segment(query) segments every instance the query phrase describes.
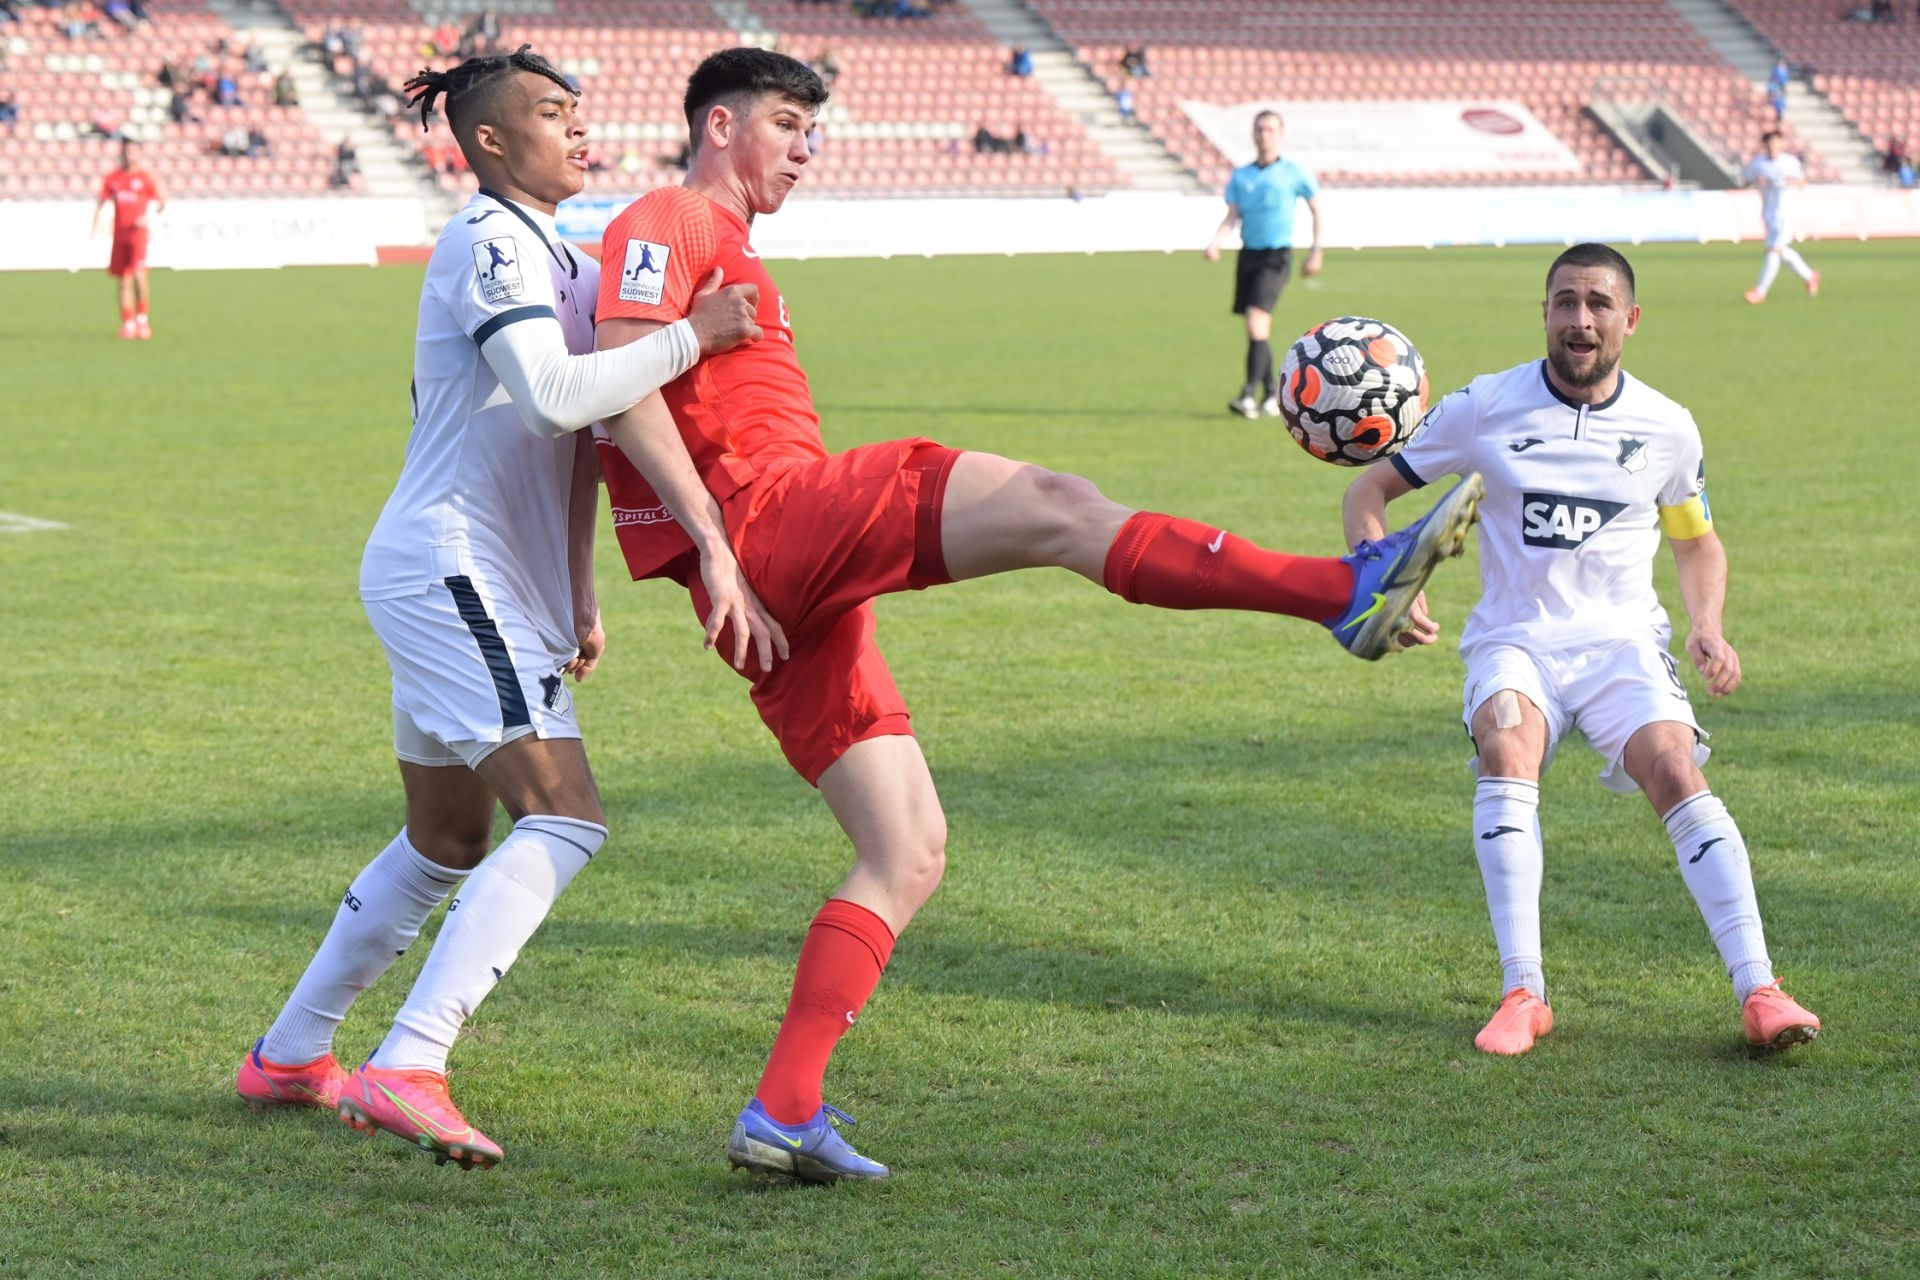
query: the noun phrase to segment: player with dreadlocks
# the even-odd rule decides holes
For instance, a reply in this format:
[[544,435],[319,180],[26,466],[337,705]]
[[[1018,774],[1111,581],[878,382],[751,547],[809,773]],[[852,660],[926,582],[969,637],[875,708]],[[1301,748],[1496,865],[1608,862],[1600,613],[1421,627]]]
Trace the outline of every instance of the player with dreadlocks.
[[[326,1106],[358,1130],[386,1129],[461,1167],[492,1167],[503,1151],[464,1119],[447,1094],[446,1061],[458,1031],[609,834],[563,675],[585,679],[605,648],[591,570],[598,474],[595,448],[578,429],[626,410],[707,356],[759,337],[754,286],[706,286],[686,320],[615,351],[593,351],[599,267],[557,236],[555,208],[585,185],[584,136],[576,92],[556,69],[525,47],[416,76],[409,84],[425,121],[438,99],[481,187],[441,232],[427,268],[419,309],[412,391],[413,425],[400,478],[368,542],[361,568],[360,597],[391,663],[394,743],[405,796],[405,826],[347,888],[332,926],[275,1022],[241,1063],[235,1085],[250,1105]],[[715,602],[707,618],[707,647],[732,625],[735,666],[756,646],[763,667],[787,649],[736,565],[720,516],[669,421],[612,432],[701,551],[699,571]],[[391,1031],[359,1070],[347,1074],[333,1055],[334,1036],[352,1001],[410,947],[433,908],[455,894],[442,929]],[[505,805],[514,828],[489,856],[496,803]]]

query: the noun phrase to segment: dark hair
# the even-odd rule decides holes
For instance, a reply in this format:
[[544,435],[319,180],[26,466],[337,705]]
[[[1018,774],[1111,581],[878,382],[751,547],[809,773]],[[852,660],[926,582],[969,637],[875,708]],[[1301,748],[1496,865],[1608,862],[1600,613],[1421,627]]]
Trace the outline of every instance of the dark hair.
[[430,116],[436,99],[445,94],[445,112],[450,127],[460,133],[460,120],[471,112],[477,123],[494,109],[506,73],[523,71],[541,75],[577,97],[581,91],[550,63],[524,44],[515,51],[470,58],[443,72],[424,68],[402,86],[409,92],[408,107],[419,106],[424,130],[430,127]]
[[1253,123],[1257,125],[1262,118],[1271,117],[1281,124],[1284,130],[1284,120],[1278,111],[1271,109],[1264,109],[1256,113],[1253,119]]
[[1553,277],[1562,266],[1609,268],[1618,273],[1626,285],[1628,302],[1632,302],[1636,295],[1636,283],[1633,269],[1626,258],[1611,246],[1588,242],[1569,247],[1555,258],[1547,273],[1546,286],[1551,293]]
[[706,114],[713,105],[725,103],[738,111],[743,104],[769,95],[790,101],[817,113],[830,96],[820,77],[807,64],[782,54],[751,47],[736,47],[719,51],[706,58],[689,78],[684,103],[692,149],[697,150],[701,144]]
[[1762,133],[1760,140],[1763,145],[1769,141],[1781,139],[1782,135],[1779,130],[1769,130]]

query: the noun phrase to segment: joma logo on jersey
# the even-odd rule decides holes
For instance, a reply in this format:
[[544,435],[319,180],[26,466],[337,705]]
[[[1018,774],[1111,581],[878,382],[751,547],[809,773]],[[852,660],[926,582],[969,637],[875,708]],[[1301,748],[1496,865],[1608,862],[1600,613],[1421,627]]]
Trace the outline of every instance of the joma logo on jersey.
[[1527,545],[1566,549],[1575,549],[1624,510],[1628,504],[1564,495],[1527,492],[1523,494],[1523,540]]

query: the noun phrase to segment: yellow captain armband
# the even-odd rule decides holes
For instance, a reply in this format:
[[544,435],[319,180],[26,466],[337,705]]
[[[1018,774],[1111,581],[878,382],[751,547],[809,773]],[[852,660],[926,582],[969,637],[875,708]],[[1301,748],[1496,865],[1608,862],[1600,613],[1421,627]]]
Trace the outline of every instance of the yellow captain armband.
[[1695,495],[1678,505],[1659,507],[1659,523],[1664,534],[1670,539],[1682,541],[1700,537],[1713,530],[1713,523],[1708,507],[1701,496]]

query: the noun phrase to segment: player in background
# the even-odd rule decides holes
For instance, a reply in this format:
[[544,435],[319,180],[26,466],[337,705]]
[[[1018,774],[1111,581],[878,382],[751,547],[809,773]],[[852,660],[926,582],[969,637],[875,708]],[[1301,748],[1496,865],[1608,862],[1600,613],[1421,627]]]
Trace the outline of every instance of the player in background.
[[[860,1156],[838,1132],[821,1093],[828,1058],[878,983],[898,936],[943,878],[946,819],[902,700],[876,643],[872,597],[1033,566],[1066,567],[1128,601],[1178,609],[1227,608],[1286,614],[1322,624],[1359,657],[1376,658],[1393,648],[1422,583],[1438,562],[1463,544],[1481,488],[1470,477],[1412,526],[1337,558],[1296,557],[1264,549],[1215,527],[1117,505],[1084,479],[915,437],[827,454],[785,301],[749,240],[754,217],[778,211],[810,162],[806,137],[828,91],[805,63],[760,49],[736,48],[713,54],[690,77],[685,100],[693,158],[685,187],[654,190],[616,217],[605,233],[597,341],[615,350],[678,320],[697,282],[713,270],[758,287],[761,342],[706,360],[609,427],[635,419],[674,423],[724,517],[741,568],[792,643],[785,665],[749,671],[752,699],[795,770],[816,787],[853,844],[855,866],[814,918],[801,949],[789,1005],[755,1094],[738,1117],[727,1150],[734,1165],[818,1181],[885,1177],[886,1166]],[[601,448],[617,536],[634,578],[664,577],[688,584],[696,611],[706,610],[706,591],[690,577],[690,542],[618,451]]]
[[1703,777],[1704,738],[1668,648],[1672,628],[1653,588],[1653,562],[1663,533],[1671,546],[1691,627],[1684,648],[1715,698],[1732,693],[1742,681],[1740,659],[1722,630],[1728,564],[1707,505],[1700,433],[1686,409],[1619,369],[1622,348],[1640,322],[1633,271],[1624,257],[1605,245],[1581,244],[1562,252],[1549,269],[1543,311],[1547,358],[1477,379],[1433,408],[1407,447],[1386,466],[1369,467],[1351,484],[1343,505],[1346,534],[1355,541],[1379,535],[1387,503],[1448,474],[1483,473],[1487,488],[1480,541],[1484,593],[1463,630],[1460,646],[1467,666],[1463,717],[1478,754],[1472,831],[1502,966],[1502,1002],[1474,1043],[1489,1054],[1523,1054],[1554,1025],[1543,974],[1539,900],[1543,871],[1538,780],[1558,744],[1572,729],[1581,731],[1605,762],[1601,783],[1620,793],[1639,789],[1665,824],[1687,884],[1734,985],[1748,1040],[1779,1049],[1815,1037],[1820,1021],[1782,992],[1771,969],[1742,833]]
[[[584,186],[586,137],[575,92],[559,72],[525,47],[421,74],[409,84],[425,119],[438,97],[481,188],[443,229],[428,265],[419,307],[412,392],[414,421],[400,478],[369,539],[361,567],[361,599],[392,667],[394,741],[405,798],[406,825],[348,887],[331,928],[280,1014],[238,1068],[237,1091],[252,1104],[323,1105],[358,1129],[384,1128],[462,1167],[491,1167],[502,1149],[466,1121],[447,1094],[446,1058],[459,1030],[608,835],[564,676],[586,679],[605,646],[591,573],[598,476],[594,447],[577,429],[624,409],[709,354],[758,335],[751,289],[701,290],[687,319],[621,351],[592,351],[598,265],[556,235],[555,207]],[[718,509],[691,469],[669,422],[656,440],[644,422],[615,434],[697,547],[698,577],[709,599],[707,646],[729,628],[736,665],[753,644],[764,667],[785,644],[746,586],[724,537]],[[332,1055],[333,1037],[353,1000],[412,945],[429,913],[457,894],[391,1033],[350,1077]],[[496,802],[505,806],[514,828],[489,855]]]
[[1809,296],[1818,296],[1821,277],[1792,246],[1793,234],[1790,217],[1791,190],[1805,186],[1804,170],[1799,157],[1781,150],[1781,133],[1771,130],[1762,135],[1763,153],[1752,158],[1745,171],[1745,181],[1759,190],[1761,196],[1766,250],[1760,275],[1755,286],[1745,292],[1745,301],[1757,305],[1763,303],[1782,263],[1786,264],[1803,280]]
[[150,339],[148,271],[146,263],[149,227],[149,210],[160,212],[166,208],[166,199],[154,174],[140,166],[140,144],[132,138],[120,139],[120,165],[102,180],[91,233],[96,236],[101,232],[109,203],[112,208],[112,238],[108,273],[117,278],[121,321],[121,339]]
[[1321,243],[1324,231],[1316,179],[1298,164],[1280,156],[1285,127],[1279,114],[1268,109],[1257,114],[1252,125],[1257,159],[1234,170],[1225,189],[1227,212],[1203,253],[1208,261],[1218,261],[1222,244],[1238,224],[1243,246],[1238,255],[1232,312],[1244,315],[1247,338],[1246,379],[1240,394],[1229,403],[1229,410],[1246,418],[1278,416],[1277,372],[1270,343],[1272,314],[1289,276],[1296,201],[1304,199],[1313,220],[1313,241],[1301,273],[1311,277],[1322,271]]

